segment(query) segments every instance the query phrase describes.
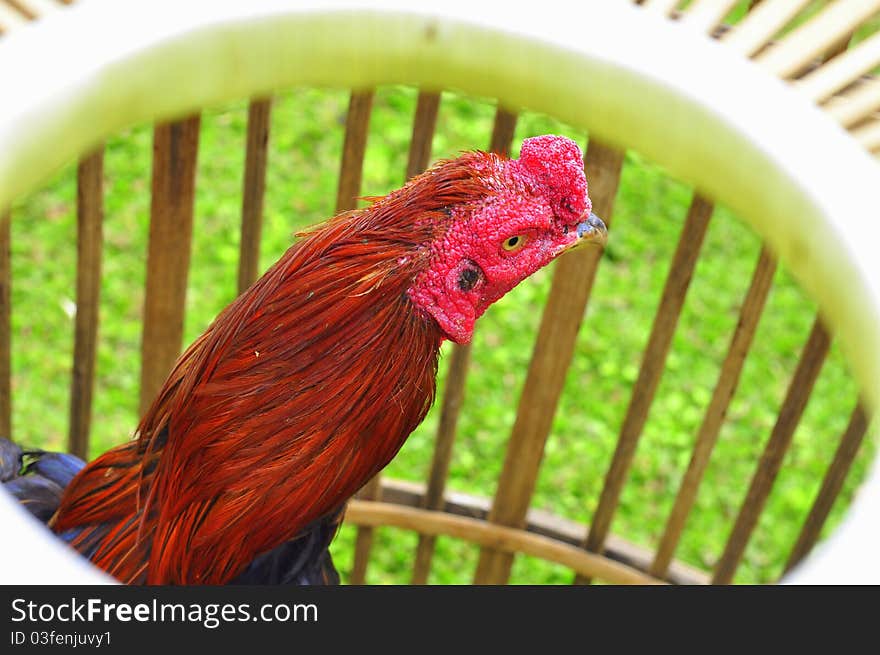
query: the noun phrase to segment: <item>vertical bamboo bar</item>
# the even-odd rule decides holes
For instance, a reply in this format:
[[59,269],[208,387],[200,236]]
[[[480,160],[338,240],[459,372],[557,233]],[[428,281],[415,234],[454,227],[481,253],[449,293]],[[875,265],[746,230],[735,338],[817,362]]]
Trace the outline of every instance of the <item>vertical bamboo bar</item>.
[[0,4],[5,4],[4,10],[13,12],[24,21],[31,21],[36,19],[37,15],[35,11],[19,0],[1,0]]
[[728,32],[721,37],[726,44],[746,56],[752,56],[771,40],[773,36],[787,25],[811,0],[764,0],[751,9],[748,14]]
[[758,55],[755,60],[774,74],[782,78],[792,78],[804,70],[812,61],[833,49],[849,37],[861,22],[880,10],[880,0],[840,0],[828,5],[822,12],[781,40]]
[[[608,470],[598,504],[584,546],[588,550],[598,553],[602,552],[634,454],[663,371],[666,358],[678,321],[714,206],[705,199],[695,195],[689,210],[664,288],[637,380],[634,386],[612,461]],[[588,582],[579,578],[576,582]]]
[[[356,208],[360,191],[370,116],[374,94],[372,90],[352,92],[349,103],[343,148],[336,206],[337,212]],[[366,571],[373,538],[373,527],[359,527],[357,531],[353,567],[349,583],[356,585],[365,583]],[[379,498],[381,486],[378,473],[359,492],[358,497],[368,500],[375,500]]]
[[863,81],[860,86],[851,92],[832,98],[822,108],[844,127],[849,128],[867,118],[872,114],[880,109],[880,79],[876,78]]
[[814,384],[825,360],[830,343],[829,336],[817,315],[772,432],[753,477],[750,486],[724,550],[716,566],[712,580],[713,584],[729,584],[732,580],[781,467],[783,458],[789,448],[795,430],[805,408]]
[[727,15],[737,2],[737,0],[696,0],[688,6],[681,18],[681,22],[701,32],[708,33],[712,31]]
[[423,91],[418,94],[406,172],[406,179],[408,180],[426,170],[431,157],[432,144],[441,97],[440,93]]
[[171,369],[180,352],[183,333],[186,292],[190,257],[195,191],[195,183],[200,117],[194,116],[178,122],[157,125],[154,131],[151,216],[147,265],[141,378],[140,413],[146,411]]
[[804,93],[813,101],[820,102],[826,99],[836,92],[855,81],[862,75],[867,73],[880,64],[880,32],[850,49],[846,49],[848,40],[843,42],[841,50],[826,64],[805,75],[794,83],[797,89]]
[[871,152],[876,152],[880,147],[880,120],[874,120],[854,129],[850,132],[860,145]]
[[639,4],[648,11],[652,11],[660,14],[664,16],[667,16],[673,12],[679,4],[680,0],[645,0]]
[[509,157],[510,148],[513,140],[517,122],[518,115],[501,107],[499,107],[496,111],[490,143],[489,150]]
[[0,2],[0,34],[5,34],[11,32],[18,27],[27,23],[28,19],[23,16],[18,12]]
[[[436,509],[441,505],[452,449],[458,416],[464,395],[464,382],[470,354],[469,345],[463,346],[454,345],[452,349],[445,391],[442,402],[435,447],[425,496],[422,506],[428,509]],[[411,178],[426,169],[429,160],[440,99],[440,94],[421,92],[418,99],[407,169],[407,178]],[[426,584],[432,560],[436,538],[432,535],[420,534],[416,551],[412,584]]]
[[92,408],[99,316],[103,237],[103,147],[80,161],[78,168],[77,218],[77,269],[74,349],[72,373],[68,451],[84,459],[88,459],[89,436]]
[[0,435],[12,440],[12,426],[11,411],[12,407],[11,392],[11,240],[11,215],[10,211],[0,212]]
[[[496,492],[488,520],[506,526],[521,527],[524,522],[537,477],[545,445],[575,346],[577,336],[602,252],[594,248],[582,248],[567,254],[556,262],[550,294],[543,314]],[[624,154],[591,138],[585,159],[594,211],[610,224]],[[508,580],[514,555],[483,547],[474,579],[475,584],[502,584]]]
[[868,421],[865,409],[861,404],[857,404],[842,437],[832,463],[827,471],[807,518],[785,565],[785,574],[795,567],[803,558],[807,556],[817,541],[834,503],[840,492],[867,430]]
[[[446,381],[446,389],[442,403],[434,452],[425,497],[421,507],[436,510],[442,507],[445,488],[460,409],[464,399],[464,390],[471,349],[470,344],[453,346]],[[513,139],[517,120],[517,115],[499,107],[496,112],[489,150],[508,157]],[[420,535],[416,552],[412,584],[426,584],[435,547],[436,537],[428,535]]]
[[346,121],[346,129],[342,155],[340,176],[339,180],[336,207],[336,212],[353,209],[357,206],[357,198],[360,193],[363,166],[369,122],[374,94],[372,90],[352,92],[350,99]]
[[[451,460],[453,447],[460,410],[463,403],[465,381],[470,359],[471,347],[467,345],[453,346],[447,376],[447,387],[443,398],[437,431],[436,441],[425,495],[422,504],[422,508],[434,510],[441,509],[443,505],[445,486]],[[427,583],[436,543],[436,536],[420,534],[416,551],[411,584],[418,585]]]
[[[373,527],[360,526],[357,530],[353,566],[349,584],[354,585],[362,585],[366,583],[366,572],[373,540]],[[381,493],[381,477],[378,473],[366,483],[357,494],[358,498],[369,500],[379,500]]]
[[34,16],[29,12],[7,2],[3,1],[0,4],[0,16],[7,27],[17,27],[25,24],[34,19]]
[[19,13],[24,18],[29,21],[37,19],[37,13],[25,3],[20,0],[0,0],[0,4],[4,3]]
[[35,20],[53,13],[62,7],[51,0],[5,0],[6,3],[16,8],[19,12],[30,20]]
[[765,246],[761,251],[748,291],[742,305],[738,322],[731,340],[714,392],[699,430],[691,459],[678,491],[675,501],[649,572],[656,577],[664,577],[672,560],[688,516],[692,507],[710,457],[715,445],[730,402],[738,386],[740,375],[767,298],[777,266],[776,260]]
[[243,186],[241,235],[237,288],[239,294],[249,287],[256,279],[258,275],[267,161],[271,111],[271,98],[259,98],[249,102],[245,168]]

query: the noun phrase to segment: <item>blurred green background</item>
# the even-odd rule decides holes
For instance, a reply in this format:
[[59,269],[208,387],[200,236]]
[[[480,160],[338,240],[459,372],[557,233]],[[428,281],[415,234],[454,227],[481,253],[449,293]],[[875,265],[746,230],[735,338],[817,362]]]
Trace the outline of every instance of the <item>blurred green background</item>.
[[[533,505],[577,521],[589,522],[594,510],[691,196],[689,189],[631,151],[626,156],[608,248],[603,258],[547,447]],[[724,356],[761,246],[756,235],[721,206],[713,216],[659,388],[611,531],[646,547],[656,547]],[[26,444],[61,449],[66,439],[75,306],[76,172],[72,165],[13,211],[13,297],[14,438]],[[130,437],[137,420],[141,317],[149,214],[151,128],[141,126],[108,141],[105,160],[105,252],[91,456]],[[687,563],[710,570],[721,551],[768,436],[817,309],[783,269],[778,272],[736,395],[676,555]],[[478,324],[448,488],[489,497],[494,493],[552,271],[541,270],[490,309]],[[261,265],[263,271],[290,245],[293,232],[333,214],[348,91],[309,89],[280,94],[273,107]],[[247,107],[244,103],[206,112],[202,120],[192,262],[188,291],[185,343],[191,342],[235,295]],[[856,388],[835,345],[829,356],[736,580],[760,583],[778,578],[855,403]],[[376,91],[361,192],[380,196],[403,183],[416,91],[394,87]],[[493,103],[444,93],[431,158],[452,157],[464,149],[487,148],[495,111]],[[409,581],[417,537],[395,528],[377,530],[368,582],[401,583]],[[427,477],[438,413],[435,408],[385,472],[391,477],[421,482]],[[478,548],[441,536],[430,582],[469,583],[476,565]],[[510,580],[515,583],[570,583],[571,572],[561,567],[519,555]],[[587,136],[546,117],[525,113],[518,120],[513,156],[524,137],[546,133],[565,134],[585,146]],[[863,474],[873,447],[865,446],[825,529],[837,523]],[[350,572],[355,529],[346,525],[332,548],[344,580]],[[443,392],[446,358],[441,363],[439,394]]]

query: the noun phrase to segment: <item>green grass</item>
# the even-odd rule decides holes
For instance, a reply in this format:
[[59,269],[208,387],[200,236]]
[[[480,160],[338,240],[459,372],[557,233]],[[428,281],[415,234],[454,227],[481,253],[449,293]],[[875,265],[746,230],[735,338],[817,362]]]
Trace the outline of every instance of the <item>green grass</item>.
[[[600,268],[547,446],[533,504],[584,523],[592,517],[692,193],[654,164],[628,152],[614,214],[611,241]],[[650,548],[659,538],[711,393],[760,249],[757,236],[721,206],[712,220],[661,381],[612,530]],[[13,211],[14,435],[21,442],[52,448],[64,447],[72,346],[75,251],[75,167],[68,167]],[[114,138],[107,143],[105,250],[92,455],[128,438],[137,420],[141,312],[149,209],[151,130],[143,126]],[[677,554],[683,561],[709,569],[720,554],[774,420],[816,311],[785,270],[779,270],[749,358]],[[544,269],[492,307],[478,324],[448,488],[486,496],[494,493],[552,272]],[[274,105],[261,258],[263,270],[287,248],[295,230],[332,215],[348,93],[331,90],[299,90],[282,95]],[[184,341],[191,342],[235,294],[246,106],[242,103],[204,114],[199,161],[194,240]],[[833,347],[736,580],[759,583],[777,578],[853,408],[856,389],[837,347]],[[402,184],[416,94],[410,90],[389,87],[376,93],[362,187],[364,195],[380,195]],[[487,146],[495,109],[489,104],[445,94],[432,150],[435,158],[453,156],[463,149]],[[388,528],[377,530],[370,582],[408,582],[416,542],[414,535]],[[389,477],[423,481],[430,463],[437,414],[434,410],[387,469]],[[467,583],[472,577],[478,549],[453,539],[439,538],[431,583]],[[512,577],[514,583],[569,583],[570,571],[527,557],[517,558]],[[525,114],[517,125],[514,154],[526,136],[554,132],[586,142],[586,136],[542,116]],[[837,523],[863,474],[873,447],[865,447],[828,524]],[[344,577],[350,569],[355,529],[344,527],[333,549]],[[442,394],[446,362],[443,358],[439,387]]]

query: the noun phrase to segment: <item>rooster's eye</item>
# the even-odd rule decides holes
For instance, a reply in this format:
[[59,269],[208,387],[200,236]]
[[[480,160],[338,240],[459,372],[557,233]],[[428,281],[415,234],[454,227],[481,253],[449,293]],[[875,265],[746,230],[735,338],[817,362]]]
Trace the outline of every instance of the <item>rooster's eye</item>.
[[511,252],[516,251],[520,249],[525,245],[526,241],[526,236],[522,235],[516,235],[509,237],[503,241],[502,246],[505,250]]

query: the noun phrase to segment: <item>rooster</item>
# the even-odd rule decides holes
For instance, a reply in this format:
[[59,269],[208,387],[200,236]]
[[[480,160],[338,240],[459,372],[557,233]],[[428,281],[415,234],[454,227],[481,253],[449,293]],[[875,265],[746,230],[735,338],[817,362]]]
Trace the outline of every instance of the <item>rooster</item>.
[[107,573],[128,584],[327,583],[339,582],[328,550],[349,498],[392,459],[432,406],[441,342],[468,343],[477,317],[518,283],[577,244],[606,242],[606,226],[592,213],[580,148],[568,138],[549,135],[524,140],[518,161],[478,150],[440,163],[362,209],[345,212],[304,233],[264,275],[219,314],[207,330],[183,353],[138,425],[135,439],[112,449],[86,465],[69,455],[20,450],[8,441],[0,449],[4,485],[61,538]]

